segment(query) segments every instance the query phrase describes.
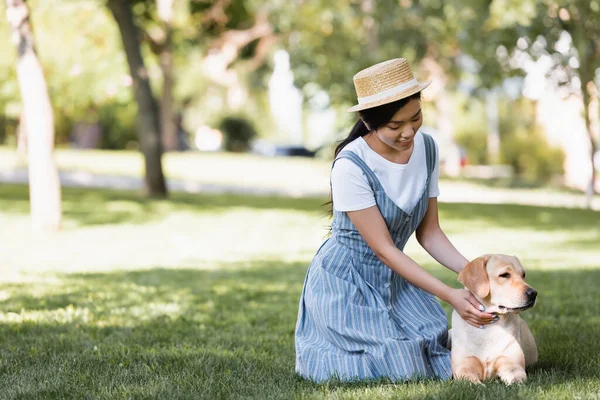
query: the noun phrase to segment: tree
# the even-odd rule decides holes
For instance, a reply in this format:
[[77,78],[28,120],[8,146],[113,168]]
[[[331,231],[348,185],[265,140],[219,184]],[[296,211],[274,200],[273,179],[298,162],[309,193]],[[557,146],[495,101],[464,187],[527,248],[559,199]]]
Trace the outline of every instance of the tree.
[[138,138],[145,161],[145,187],[147,194],[153,197],[166,197],[167,190],[162,169],[162,153],[161,130],[158,107],[150,86],[149,75],[144,63],[140,48],[140,31],[135,22],[131,2],[127,0],[108,0],[108,6],[118,25],[132,78],[134,95],[138,106],[137,123]]
[[459,33],[462,28],[461,21],[473,17],[472,9],[454,0],[441,1],[385,0],[336,1],[314,0],[300,0],[296,2],[287,1],[287,7],[295,10],[280,14],[278,26],[290,25],[289,33],[285,35],[285,41],[290,51],[297,83],[301,88],[308,83],[315,82],[328,92],[333,104],[349,105],[356,96],[351,82],[354,74],[363,68],[386,59],[401,57],[409,59],[416,77],[435,81],[425,94],[435,102],[440,130],[449,135],[452,131],[449,101],[445,93],[459,80],[461,72],[458,67],[459,47]]
[[[178,148],[177,128],[175,122],[174,97],[175,78],[174,69],[174,45],[173,41],[174,29],[173,22],[174,4],[174,0],[157,0],[152,3],[144,2],[146,10],[145,15],[147,21],[140,22],[143,41],[148,43],[151,51],[157,57],[162,75],[162,88],[160,98],[161,139],[164,151],[175,150]],[[149,25],[151,20],[153,27],[144,29],[144,25]]]
[[[178,100],[176,95],[178,87],[175,70],[179,71],[178,76],[182,75],[177,61],[194,59],[197,65],[194,84],[199,77],[204,78],[215,88],[224,88],[226,103],[230,109],[240,109],[248,98],[246,78],[264,64],[265,59],[274,40],[273,29],[267,18],[268,14],[264,6],[251,4],[243,0],[196,1],[152,0],[134,0],[136,8],[135,19],[142,33],[143,40],[155,56],[162,75],[160,106],[163,145],[166,150],[173,150],[177,148],[178,139],[174,119],[178,103],[187,103],[190,97],[200,97],[205,93],[198,93],[198,88],[186,82],[184,92],[194,88],[193,94],[188,93]],[[200,52],[201,60],[198,64],[198,57],[194,58]]]
[[[598,91],[597,66],[600,61],[600,4],[596,1],[573,0],[568,2],[553,0],[535,1],[494,0],[478,3],[483,19],[478,28],[470,24],[473,29],[464,37],[485,36],[486,40],[467,39],[468,43],[463,41],[469,52],[480,64],[479,75],[485,81],[489,82],[519,70],[519,66],[514,57],[524,54],[535,60],[542,56],[549,56],[553,62],[553,68],[550,74],[555,76],[560,85],[568,86],[570,91],[580,93],[583,104],[587,135],[591,154],[584,155],[590,159],[590,177],[586,194],[589,207],[595,190],[596,170],[594,159],[600,140],[598,129]],[[571,44],[566,50],[559,42],[567,43],[569,39]],[[504,73],[498,73],[499,67]]]
[[53,156],[54,144],[54,118],[44,74],[36,53],[33,33],[29,17],[29,10],[24,0],[6,0],[6,16],[12,32],[12,40],[17,49],[17,74],[23,106],[23,119],[21,128],[26,131],[29,166],[29,181],[32,222],[34,229],[45,231],[55,231],[59,229],[61,224],[61,195],[60,184],[57,167]]
[[248,97],[248,84],[246,80],[252,73],[260,76],[263,71],[257,71],[263,66],[271,48],[278,38],[271,20],[281,9],[276,6],[265,5],[261,2],[242,0],[218,0],[213,2],[198,2],[194,1],[190,3],[190,22],[199,28],[195,35],[194,39],[201,42],[201,46],[205,49],[201,67],[205,77],[217,86],[225,89],[226,105],[233,110],[238,110],[245,104]]

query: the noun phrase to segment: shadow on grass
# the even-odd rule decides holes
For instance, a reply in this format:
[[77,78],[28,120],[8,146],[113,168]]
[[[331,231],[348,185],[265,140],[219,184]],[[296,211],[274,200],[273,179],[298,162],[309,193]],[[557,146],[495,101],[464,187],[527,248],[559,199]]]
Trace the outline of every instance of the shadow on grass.
[[[150,222],[163,217],[171,212],[184,211],[203,213],[216,213],[235,208],[296,210],[316,213],[325,217],[328,209],[322,204],[328,199],[324,198],[298,199],[270,196],[221,195],[173,193],[168,200],[153,200],[145,198],[140,194],[132,191],[63,188],[63,208],[65,217],[76,221],[81,225],[118,224],[133,224]],[[597,230],[600,236],[600,212],[582,209],[561,208],[508,204],[440,203],[441,221],[462,221],[488,223],[494,226],[518,229],[529,228],[548,231],[553,230]],[[0,210],[11,213],[29,213],[28,188],[22,185],[3,185],[0,189]]]
[[600,232],[600,212],[591,210],[572,208],[546,207],[525,205],[507,204],[484,204],[462,203],[441,203],[440,207],[441,221],[463,220],[472,222],[476,221],[488,223],[492,226],[516,229],[525,228],[548,231],[555,230],[569,230],[592,229]]
[[[211,398],[290,398],[301,395],[319,397],[333,391],[371,397],[389,390],[400,390],[414,398],[466,398],[477,395],[482,389],[456,382],[426,382],[393,385],[388,382],[329,383],[317,385],[296,376],[294,372],[294,331],[300,294],[307,266],[303,263],[268,262],[224,266],[218,270],[172,269],[159,268],[139,271],[59,275],[60,284],[0,285],[4,298],[0,303],[0,392],[51,397],[53,393],[70,393],[77,397],[180,396]],[[553,385],[569,384],[577,391],[577,382],[600,375],[597,357],[600,351],[597,333],[600,329],[600,293],[597,289],[600,270],[544,271],[529,271],[528,281],[540,292],[538,306],[523,315],[531,326],[539,346],[540,363],[531,370],[528,385],[510,389],[492,382],[488,389],[500,396],[530,396]],[[456,287],[455,281],[446,282]]]

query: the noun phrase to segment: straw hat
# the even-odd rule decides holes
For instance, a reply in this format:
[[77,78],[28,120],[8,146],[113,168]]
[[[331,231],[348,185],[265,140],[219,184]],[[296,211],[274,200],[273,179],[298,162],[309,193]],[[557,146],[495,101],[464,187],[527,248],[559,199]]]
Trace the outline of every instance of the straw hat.
[[410,96],[419,92],[426,88],[432,81],[428,81],[421,83],[416,80],[406,59],[402,58],[398,58],[379,63],[362,70],[355,75],[353,79],[358,99],[358,104],[348,109],[347,112],[353,112],[371,108],[396,101]]

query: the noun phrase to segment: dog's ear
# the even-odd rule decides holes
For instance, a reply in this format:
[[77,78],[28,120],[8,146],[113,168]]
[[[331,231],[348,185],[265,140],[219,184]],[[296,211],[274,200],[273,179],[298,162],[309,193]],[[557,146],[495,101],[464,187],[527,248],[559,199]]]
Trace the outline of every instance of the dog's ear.
[[482,299],[488,296],[490,291],[490,283],[486,268],[486,265],[491,256],[487,255],[485,256],[479,257],[467,264],[460,272],[458,276],[458,281],[462,283],[465,287]]

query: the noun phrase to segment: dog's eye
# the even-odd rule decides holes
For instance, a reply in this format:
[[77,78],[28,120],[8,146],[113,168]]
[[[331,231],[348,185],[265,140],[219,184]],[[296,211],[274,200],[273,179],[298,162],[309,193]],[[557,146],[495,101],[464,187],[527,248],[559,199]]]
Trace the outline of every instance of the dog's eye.
[[506,273],[500,274],[499,277],[505,278],[509,278],[510,276],[510,275],[507,271]]

